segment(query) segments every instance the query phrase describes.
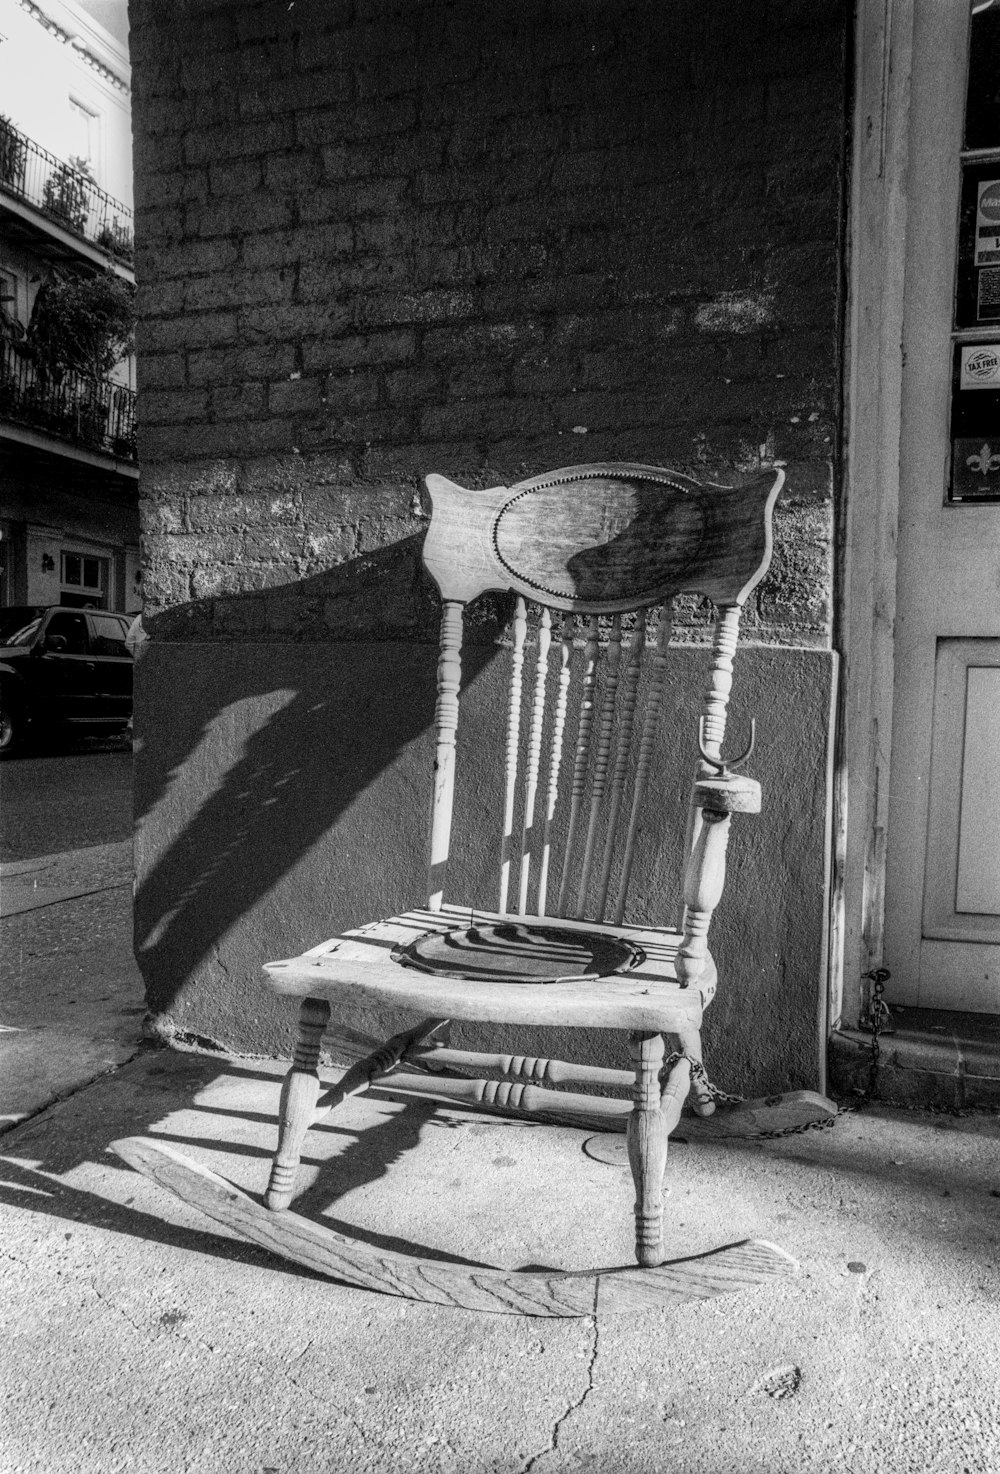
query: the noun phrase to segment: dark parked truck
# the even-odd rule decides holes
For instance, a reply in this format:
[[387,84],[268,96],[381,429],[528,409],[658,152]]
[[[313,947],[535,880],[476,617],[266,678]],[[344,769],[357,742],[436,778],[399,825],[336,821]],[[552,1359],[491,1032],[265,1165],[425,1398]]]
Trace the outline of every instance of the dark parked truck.
[[132,716],[133,658],[125,643],[130,617],[105,611],[53,607],[40,612],[0,642],[0,755],[70,730],[109,734],[126,731]]

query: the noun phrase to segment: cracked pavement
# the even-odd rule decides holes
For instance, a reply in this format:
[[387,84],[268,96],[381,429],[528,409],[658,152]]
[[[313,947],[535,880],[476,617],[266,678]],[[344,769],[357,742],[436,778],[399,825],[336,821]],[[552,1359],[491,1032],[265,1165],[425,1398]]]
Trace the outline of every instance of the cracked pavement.
[[[555,1474],[573,1469],[632,1474],[994,1474],[1000,1437],[996,1332],[1000,1302],[1000,1124],[992,1117],[950,1117],[879,1108],[841,1118],[835,1129],[772,1142],[673,1146],[668,1167],[671,1246],[684,1255],[752,1234],[774,1240],[800,1258],[800,1277],[711,1301],[632,1314],[553,1320],[481,1314],[387,1297],[322,1279],[244,1243],[125,1166],[107,1147],[121,1135],[144,1133],[172,1144],[252,1192],[265,1181],[281,1067],[273,1062],[150,1049],[5,1135],[0,1180],[6,1222],[0,1288],[6,1405],[0,1449],[3,1474],[405,1474]],[[534,1126],[374,1096],[349,1100],[308,1140],[299,1210],[376,1247],[449,1259],[568,1268],[630,1261],[632,1188],[626,1165],[589,1158],[586,1131]]]
[[[1000,1120],[868,1108],[827,1131],[767,1142],[672,1144],[667,1171],[668,1248],[679,1257],[749,1236],[771,1239],[801,1260],[800,1277],[704,1303],[568,1320],[516,1318],[417,1304],[321,1279],[237,1238],[125,1166],[108,1145],[126,1134],[158,1137],[256,1194],[266,1179],[282,1064],[138,1047],[142,1002],[131,957],[126,843],[16,861],[18,882],[66,890],[96,878],[106,890],[47,903],[3,920],[7,1036],[0,1109],[25,1118],[0,1138],[2,1392],[0,1471],[13,1474],[666,1474],[996,1474],[1000,1431],[997,1325],[1000,1321]],[[383,1250],[510,1267],[590,1268],[632,1261],[632,1187],[623,1152],[585,1153],[588,1131],[531,1125],[376,1095],[349,1100],[308,1138],[297,1210]]]

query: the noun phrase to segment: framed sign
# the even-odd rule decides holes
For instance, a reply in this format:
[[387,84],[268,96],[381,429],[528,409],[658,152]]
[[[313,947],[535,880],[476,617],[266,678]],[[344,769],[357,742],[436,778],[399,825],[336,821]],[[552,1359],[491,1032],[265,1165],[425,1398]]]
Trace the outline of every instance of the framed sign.
[[952,383],[951,425],[951,472],[949,498],[950,502],[1000,502],[1000,335],[994,343],[955,344]]

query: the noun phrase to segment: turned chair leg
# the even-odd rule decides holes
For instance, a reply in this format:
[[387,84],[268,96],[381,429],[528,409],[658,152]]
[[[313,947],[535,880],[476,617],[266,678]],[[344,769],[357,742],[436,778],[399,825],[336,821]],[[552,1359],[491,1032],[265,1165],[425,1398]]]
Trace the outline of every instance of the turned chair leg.
[[628,1155],[636,1189],[635,1213],[637,1262],[644,1267],[655,1267],[665,1259],[663,1237],[663,1181],[667,1154],[668,1132],[660,1107],[661,1096],[659,1076],[664,1054],[664,1042],[661,1034],[631,1033],[630,1052],[634,1066],[633,1109],[627,1124]]
[[320,1083],[317,1069],[322,1038],[330,1017],[330,1004],[323,999],[305,998],[301,1004],[298,1036],[292,1065],[282,1086],[279,1111],[279,1141],[265,1198],[267,1208],[277,1211],[287,1208],[292,1200],[304,1138],[313,1120],[320,1089]]

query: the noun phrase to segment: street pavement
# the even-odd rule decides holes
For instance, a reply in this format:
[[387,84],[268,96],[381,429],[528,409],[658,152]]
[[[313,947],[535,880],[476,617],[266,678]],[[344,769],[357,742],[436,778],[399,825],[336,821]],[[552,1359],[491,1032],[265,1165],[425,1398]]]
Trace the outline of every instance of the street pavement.
[[66,750],[50,749],[41,754],[7,758],[0,763],[0,862],[5,863],[132,839],[132,755],[125,741],[119,739],[82,739]]
[[[172,1146],[254,1194],[264,1187],[282,1064],[139,1045],[142,997],[130,952],[128,841],[99,835],[100,843],[25,856],[39,867],[11,872],[9,883],[39,891],[39,904],[3,919],[4,1004],[42,1083],[0,1141],[0,1191],[4,1220],[0,1305],[4,1413],[0,1428],[2,1474],[562,1474],[995,1474],[1000,1465],[997,1334],[1000,1323],[1000,1123],[994,1114],[929,1114],[869,1105],[825,1130],[772,1141],[672,1144],[667,1174],[670,1253],[680,1258],[749,1236],[771,1239],[800,1260],[800,1276],[711,1301],[566,1320],[491,1315],[417,1303],[328,1281],[244,1242],[125,1166],[110,1144],[140,1134]],[[632,1186],[620,1140],[568,1128],[530,1125],[373,1094],[349,1100],[308,1138],[297,1211],[382,1251],[509,1267],[590,1268],[630,1262]],[[92,1042],[107,1051],[100,1068],[44,1082],[57,1039],[82,1060]],[[78,883],[90,894],[55,898]]]
[[0,770],[0,1131],[136,1055],[145,1007],[142,984],[131,946],[132,846],[131,753],[111,743],[85,743],[70,752],[4,760]]

